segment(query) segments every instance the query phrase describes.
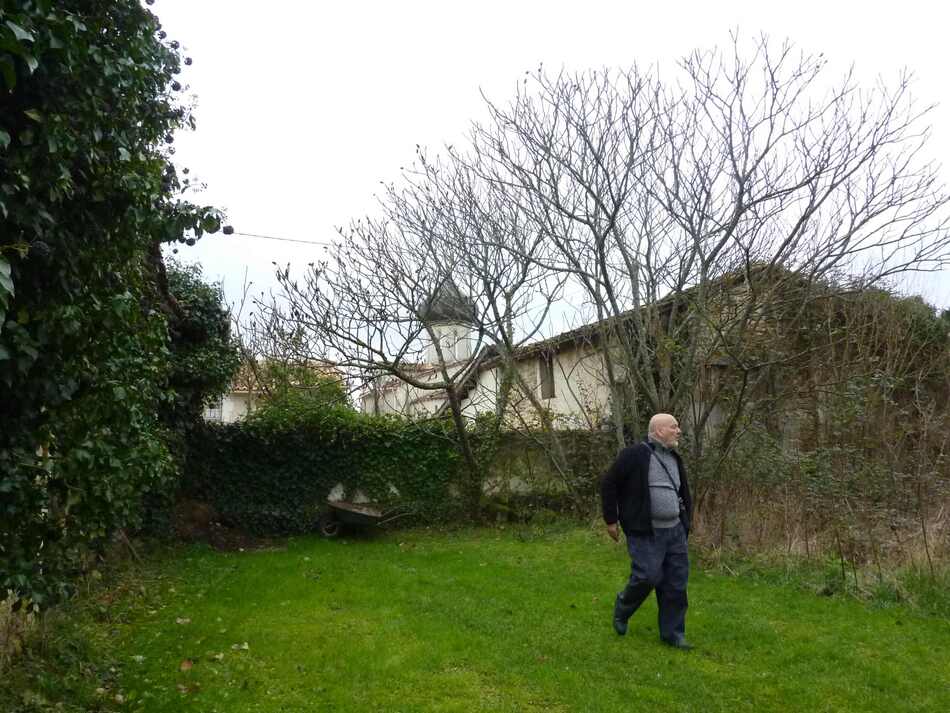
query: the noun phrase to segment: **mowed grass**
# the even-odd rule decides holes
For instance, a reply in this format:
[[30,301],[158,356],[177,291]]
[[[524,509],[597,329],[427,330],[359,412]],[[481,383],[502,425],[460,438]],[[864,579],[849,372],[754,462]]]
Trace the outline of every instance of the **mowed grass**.
[[692,570],[687,635],[697,648],[686,654],[659,643],[653,598],[634,616],[627,637],[617,637],[610,625],[611,604],[629,569],[625,549],[590,529],[514,530],[481,529],[448,533],[414,531],[330,540],[302,538],[289,541],[285,550],[223,554],[197,545],[164,553],[93,604],[78,608],[71,624],[93,641],[93,655],[112,663],[105,689],[96,695],[105,709],[179,712],[310,711],[950,711],[950,622],[897,607],[880,609],[843,597],[823,597],[792,587]]

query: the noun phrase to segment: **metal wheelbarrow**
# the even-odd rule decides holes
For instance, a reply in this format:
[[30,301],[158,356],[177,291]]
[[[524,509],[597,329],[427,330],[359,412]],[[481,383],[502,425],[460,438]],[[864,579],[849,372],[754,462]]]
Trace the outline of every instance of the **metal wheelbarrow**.
[[336,537],[344,526],[360,528],[382,527],[391,522],[411,514],[408,508],[400,506],[384,510],[381,505],[373,503],[355,503],[339,500],[327,500],[327,510],[319,517],[318,529],[321,535],[328,538]]

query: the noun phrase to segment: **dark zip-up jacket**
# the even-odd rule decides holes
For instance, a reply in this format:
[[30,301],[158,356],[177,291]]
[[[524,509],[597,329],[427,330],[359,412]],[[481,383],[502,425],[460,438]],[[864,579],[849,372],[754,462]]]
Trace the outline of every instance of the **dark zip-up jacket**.
[[[608,525],[619,521],[624,534],[653,534],[649,474],[649,467],[654,445],[646,441],[622,449],[613,463],[602,478],[601,487],[603,518]],[[679,453],[671,450],[679,468],[680,484],[678,494],[685,508],[680,517],[682,523],[688,534],[692,517],[692,503],[684,465]]]

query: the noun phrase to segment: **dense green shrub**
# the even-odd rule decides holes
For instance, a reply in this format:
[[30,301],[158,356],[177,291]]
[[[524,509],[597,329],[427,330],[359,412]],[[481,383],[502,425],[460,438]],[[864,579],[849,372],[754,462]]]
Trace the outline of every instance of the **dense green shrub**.
[[185,431],[199,423],[203,409],[208,403],[226,392],[240,363],[239,349],[230,332],[230,316],[224,305],[224,297],[220,286],[205,283],[200,264],[184,265],[172,260],[167,265],[168,292],[175,305],[174,311],[169,317],[171,371],[169,381],[177,397],[168,403],[163,411],[166,423],[177,431]]
[[310,531],[331,489],[339,482],[346,488],[346,497],[353,497],[357,490],[373,501],[396,502],[411,507],[419,519],[438,520],[458,516],[459,458],[449,423],[438,422],[425,424],[355,413],[350,409],[318,407],[310,410],[262,412],[236,424],[206,425],[189,440],[185,479],[185,493],[212,504],[226,522],[262,535]]
[[174,131],[193,122],[178,98],[180,59],[177,43],[165,39],[156,18],[136,0],[0,0],[0,593],[10,588],[35,606],[67,591],[71,578],[115,530],[141,523],[143,495],[172,489],[176,474],[161,413],[179,398],[171,387],[169,320],[174,320],[161,260],[161,243],[171,241],[191,242],[221,225],[219,212],[181,199],[189,179],[180,180],[170,158]]
[[[389,417],[370,416],[312,401],[291,408],[263,408],[243,422],[223,425],[207,424],[189,440],[185,493],[212,504],[225,521],[259,534],[296,533],[310,531],[332,488],[338,483],[344,486],[347,498],[359,491],[373,501],[410,506],[416,522],[436,522],[494,516],[499,511],[517,519],[529,519],[541,508],[575,512],[578,493],[591,509],[596,503],[598,478],[615,453],[610,434],[565,431],[558,434],[571,461],[569,475],[554,471],[543,446],[546,435],[504,432],[480,422],[473,425],[471,435],[482,467],[483,481],[472,485],[468,469],[463,467],[452,425],[449,421],[415,422]],[[471,489],[484,495],[474,502],[466,496]]]
[[282,361],[266,359],[255,359],[246,363],[243,371],[247,387],[261,393],[262,408],[272,412],[283,410],[289,412],[324,407],[352,407],[344,377],[325,364],[294,361]]

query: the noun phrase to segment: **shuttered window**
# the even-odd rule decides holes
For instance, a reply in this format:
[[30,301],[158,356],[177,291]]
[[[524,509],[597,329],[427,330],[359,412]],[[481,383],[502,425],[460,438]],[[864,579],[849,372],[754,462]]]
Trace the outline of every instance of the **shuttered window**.
[[552,353],[542,354],[540,361],[540,376],[541,398],[547,399],[555,397],[554,366],[554,361]]

